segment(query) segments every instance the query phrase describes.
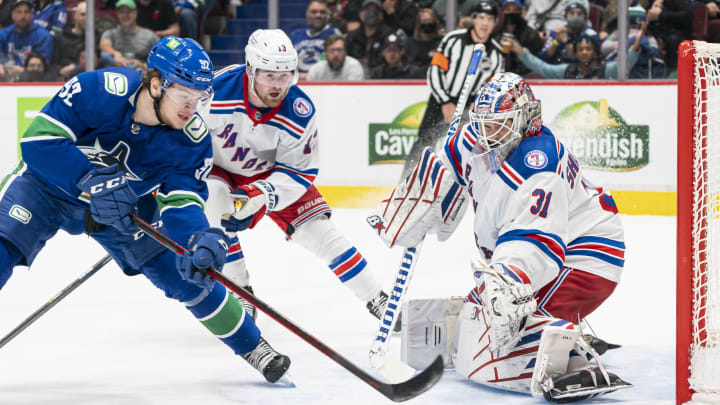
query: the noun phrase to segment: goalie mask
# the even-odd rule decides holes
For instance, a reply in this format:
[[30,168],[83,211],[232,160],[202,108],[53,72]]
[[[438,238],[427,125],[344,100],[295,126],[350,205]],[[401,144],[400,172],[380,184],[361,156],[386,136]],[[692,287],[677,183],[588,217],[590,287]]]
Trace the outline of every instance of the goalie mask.
[[[282,87],[286,89],[298,82],[298,55],[290,39],[281,29],[260,29],[253,32],[245,49],[247,72],[251,91],[257,96],[255,85],[256,80],[265,80],[264,84],[270,84],[276,87]],[[275,74],[258,75],[258,69],[268,72],[280,72]]]
[[531,136],[539,132],[542,124],[540,101],[535,98],[531,89],[525,80],[516,74],[507,72],[494,77],[484,85],[477,94],[470,113],[471,126],[478,135],[478,143],[476,147],[481,154],[493,152],[504,160],[513,151],[525,136]]

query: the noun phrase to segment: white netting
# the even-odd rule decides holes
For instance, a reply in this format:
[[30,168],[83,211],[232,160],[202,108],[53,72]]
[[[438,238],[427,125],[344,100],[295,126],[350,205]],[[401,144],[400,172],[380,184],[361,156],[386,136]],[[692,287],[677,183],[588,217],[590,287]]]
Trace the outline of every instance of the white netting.
[[[701,397],[706,398],[708,394],[716,400],[720,400],[720,367],[720,44],[712,44],[696,41],[695,80],[694,136],[693,181],[694,192],[693,205],[693,342],[691,348],[690,387],[696,392],[706,394]],[[693,400],[701,400],[698,396]]]

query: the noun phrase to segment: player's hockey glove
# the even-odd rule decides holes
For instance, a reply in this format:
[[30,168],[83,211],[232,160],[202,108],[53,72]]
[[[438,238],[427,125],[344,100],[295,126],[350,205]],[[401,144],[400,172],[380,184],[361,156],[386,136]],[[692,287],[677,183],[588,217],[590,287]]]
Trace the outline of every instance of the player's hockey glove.
[[235,202],[235,212],[222,215],[221,224],[228,232],[238,232],[255,226],[265,214],[267,210],[271,209],[275,206],[276,196],[274,187],[270,183],[260,180],[244,186],[230,192],[230,196]]
[[503,356],[502,351],[515,345],[520,338],[520,331],[524,326],[527,316],[535,312],[537,305],[532,287],[526,275],[518,268],[498,263],[489,266],[476,259],[472,264],[476,281],[482,291],[481,298],[489,318],[491,342],[489,350],[499,356]]
[[137,230],[131,223],[129,215],[138,200],[137,196],[130,186],[124,172],[118,169],[118,165],[114,164],[108,167],[91,169],[78,183],[78,188],[89,196],[90,211],[93,219],[100,224],[109,225],[124,233],[132,233]]
[[176,265],[181,276],[185,280],[193,283],[203,288],[208,289],[212,288],[215,281],[207,274],[206,270],[210,268],[220,271],[225,263],[229,244],[229,239],[221,229],[217,228],[209,228],[207,230],[193,234],[188,243],[189,250],[182,255],[176,256]]

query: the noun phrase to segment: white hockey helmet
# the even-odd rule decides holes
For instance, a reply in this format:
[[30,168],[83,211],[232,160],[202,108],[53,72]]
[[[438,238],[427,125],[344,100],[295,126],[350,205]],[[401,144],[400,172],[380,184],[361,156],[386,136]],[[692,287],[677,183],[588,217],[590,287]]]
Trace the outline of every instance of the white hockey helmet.
[[257,69],[272,71],[289,71],[295,73],[291,85],[295,84],[298,79],[298,55],[289,37],[281,29],[258,29],[252,33],[245,48],[247,71],[252,84],[254,80]]
[[536,99],[530,87],[523,78],[514,73],[506,72],[492,78],[482,86],[476,97],[469,115],[472,127],[478,135],[478,144],[483,152],[494,151],[504,158],[519,144],[523,137],[536,134],[541,128],[542,122],[540,100]]

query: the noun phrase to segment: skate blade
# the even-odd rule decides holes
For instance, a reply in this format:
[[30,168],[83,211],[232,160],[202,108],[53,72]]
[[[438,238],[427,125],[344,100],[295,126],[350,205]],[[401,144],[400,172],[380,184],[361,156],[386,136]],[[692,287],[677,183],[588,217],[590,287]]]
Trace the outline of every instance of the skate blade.
[[624,381],[620,380],[614,383],[613,385],[609,386],[594,388],[580,389],[558,394],[552,396],[554,400],[571,398],[581,396],[588,396],[593,397],[613,392],[622,389],[633,387],[633,385]]
[[288,388],[296,388],[296,386],[288,370],[281,378],[274,383],[272,384],[277,385],[279,385]]

